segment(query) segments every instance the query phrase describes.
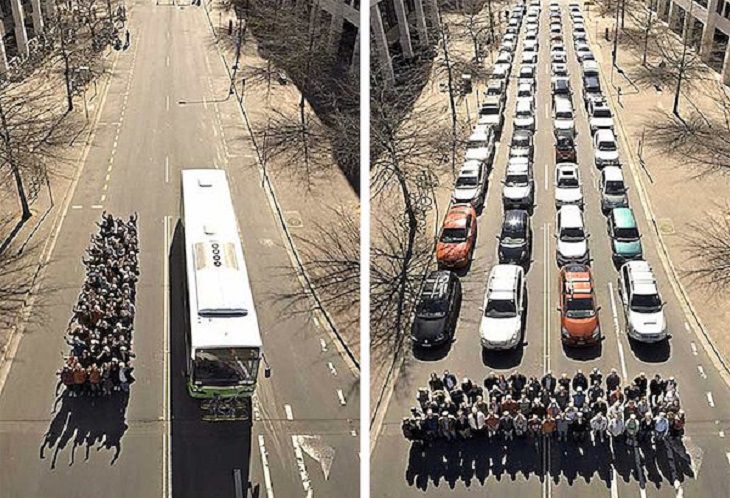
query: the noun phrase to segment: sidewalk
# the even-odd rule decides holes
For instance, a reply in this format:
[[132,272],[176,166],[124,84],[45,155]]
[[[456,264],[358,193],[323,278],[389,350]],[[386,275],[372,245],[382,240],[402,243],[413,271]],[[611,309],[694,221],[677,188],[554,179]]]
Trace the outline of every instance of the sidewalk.
[[[689,250],[684,235],[691,233],[691,224],[708,219],[705,213],[717,211],[716,203],[726,200],[730,191],[730,177],[717,174],[700,176],[701,171],[686,167],[678,156],[666,154],[645,142],[642,154],[645,164],[642,182],[650,200],[655,215],[660,236],[681,283],[698,318],[724,358],[730,358],[730,338],[723,329],[730,318],[730,296],[709,292],[704,287],[693,282],[684,272],[688,267]],[[614,74],[614,83],[622,88],[621,106],[613,106],[628,139],[631,153],[638,169],[637,152],[647,123],[657,117],[655,113],[671,115],[674,95],[673,88],[666,88],[662,91],[635,89],[622,76]],[[596,38],[592,28],[590,35],[594,46],[600,46],[600,53],[595,53],[603,73],[607,78],[611,71],[611,56],[612,44],[601,37]],[[691,104],[688,99],[704,113],[711,115],[714,111],[707,98],[693,92],[691,96],[682,93],[680,112],[690,112]],[[617,65],[630,75],[642,63],[637,56],[619,47]],[[587,17],[586,26],[597,26],[597,32],[604,33],[605,28],[612,28],[614,20],[599,17],[592,12]],[[610,85],[606,90],[616,100],[617,89]]]
[[[334,249],[331,235],[340,233],[343,241],[357,246],[347,253],[348,259],[359,259],[359,245],[358,232],[351,227],[359,228],[359,199],[334,161],[330,168],[310,173],[306,182],[291,164],[283,164],[274,160],[265,166],[278,204],[272,208],[280,211],[292,243],[292,262],[296,267],[300,258],[306,273],[303,278],[315,285],[326,272],[326,264],[330,257],[343,257],[342,253],[328,254],[328,249]],[[331,287],[318,287],[316,291],[325,311],[324,316],[313,314],[313,319],[320,322],[321,327],[340,336],[359,363],[360,352],[359,319],[359,298],[354,294],[343,300],[337,285]],[[267,120],[278,111],[288,114],[298,109],[300,94],[294,84],[281,85],[274,80],[267,99],[265,83],[247,82],[244,91],[243,105],[249,124],[256,134],[266,129]],[[227,10],[218,2],[210,2],[208,7],[211,27],[219,38],[218,46],[229,68],[235,63],[235,45],[227,30],[230,20],[236,21],[233,9]],[[247,32],[240,58],[240,68],[265,66],[266,61],[259,56],[255,37]],[[305,293],[295,299],[311,299]],[[240,93],[240,77],[236,91]]]

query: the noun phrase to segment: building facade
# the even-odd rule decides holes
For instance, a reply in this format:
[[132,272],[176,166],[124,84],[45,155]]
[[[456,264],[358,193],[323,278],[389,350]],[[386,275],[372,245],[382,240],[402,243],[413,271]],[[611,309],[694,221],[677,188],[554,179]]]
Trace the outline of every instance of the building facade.
[[726,85],[730,85],[730,47],[728,42],[730,38],[730,0],[647,0],[647,6],[679,36],[687,40],[688,44],[698,53],[703,61],[718,74],[722,82]]
[[337,59],[341,63],[350,65],[355,72],[359,67],[360,22],[359,15],[360,0],[312,0],[312,8],[310,12],[312,26],[318,26],[327,27],[332,45],[337,55]]
[[44,31],[45,19],[53,12],[55,7],[54,0],[0,0],[0,14],[2,18],[0,25],[0,74],[6,73],[9,69],[9,61],[16,57],[23,58],[29,56],[29,41]]

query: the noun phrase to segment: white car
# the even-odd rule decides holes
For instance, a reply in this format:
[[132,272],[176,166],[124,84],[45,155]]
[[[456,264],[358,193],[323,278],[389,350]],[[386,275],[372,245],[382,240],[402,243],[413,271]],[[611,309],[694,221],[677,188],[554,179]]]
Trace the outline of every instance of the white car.
[[[511,139],[509,155],[509,160],[508,169],[511,165],[513,159],[521,159],[515,163],[520,164],[524,163],[529,166],[533,158],[534,151],[533,134],[528,130],[516,130],[513,134]],[[524,161],[520,160],[524,157]]]
[[609,129],[603,129],[596,131],[594,137],[594,157],[595,165],[600,168],[610,165],[615,165],[619,164],[619,155],[617,143],[613,131]]
[[552,63],[551,68],[552,76],[557,77],[568,77],[568,67],[567,63]]
[[529,29],[526,31],[525,38],[527,40],[531,40],[529,41],[537,40],[538,36],[538,30],[536,29]]
[[598,63],[594,60],[588,60],[585,56],[581,64],[582,70],[583,75],[599,75],[599,68]]
[[513,121],[513,125],[516,130],[523,129],[534,131],[536,127],[534,106],[529,101],[522,101],[517,103]]
[[452,201],[455,203],[470,203],[477,209],[484,203],[485,185],[485,179],[486,173],[482,162],[470,160],[465,162],[458,175],[452,195]]
[[667,338],[667,327],[666,318],[663,310],[664,304],[658,291],[656,279],[650,266],[646,261],[641,260],[628,262],[622,266],[619,272],[618,288],[623,305],[628,335],[635,340],[642,342],[658,342]]
[[562,135],[575,136],[575,117],[570,96],[566,95],[556,95],[554,98],[553,113],[555,135]]
[[589,123],[590,129],[592,134],[601,129],[606,129],[613,130],[614,124],[611,111],[605,100],[591,100],[588,105]]
[[526,286],[524,270],[521,266],[508,264],[500,264],[494,266],[489,274],[485,296],[482,316],[479,330],[481,346],[487,350],[506,350],[516,348],[522,340],[523,320],[525,315],[526,293]]
[[575,205],[566,205],[559,209],[556,216],[557,239],[556,250],[557,261],[559,266],[563,266],[569,263],[589,264],[590,260],[589,251],[587,241],[588,235],[586,232],[582,213],[579,207]]
[[535,51],[531,51],[525,50],[522,54],[522,64],[536,64],[537,62],[537,52]]
[[527,161],[514,161],[509,163],[506,171],[505,178],[503,182],[502,197],[503,203],[505,210],[517,208],[526,209],[532,209],[534,202],[534,182],[531,169]]
[[504,80],[506,85],[509,81],[509,78],[511,70],[510,66],[506,64],[494,64],[490,78],[493,79]]
[[473,160],[480,161],[489,167],[494,156],[495,142],[494,129],[490,126],[481,126],[479,125],[475,127],[466,144],[467,147],[465,157],[465,161]]
[[587,54],[591,54],[592,55],[590,48],[587,44],[583,43],[577,43],[575,48],[577,57],[580,62],[582,62]]
[[574,19],[573,32],[576,33],[585,33],[585,27],[583,23],[581,22],[575,22],[575,20]]
[[533,84],[529,83],[522,83],[518,85],[517,96],[517,102],[520,102],[521,100],[525,100],[529,101],[532,106],[534,106],[534,88]]
[[515,41],[507,40],[503,40],[501,45],[500,46],[499,50],[501,51],[505,51],[513,53],[515,51],[516,47],[516,43]]
[[494,130],[496,134],[500,134],[502,129],[504,119],[503,112],[503,104],[500,97],[493,96],[495,97],[487,97],[480,107],[478,113],[478,124],[491,126]]
[[555,203],[556,209],[560,209],[563,205],[575,205],[582,209],[584,203],[583,198],[581,180],[578,165],[573,163],[561,163],[556,166],[555,199]]
[[539,44],[537,40],[532,40],[526,39],[524,43],[523,50],[525,51],[529,51],[538,52],[539,50]]
[[519,84],[525,83],[534,84],[535,78],[535,67],[532,65],[525,65],[523,64],[520,68],[518,79]]
[[564,52],[553,50],[551,50],[551,63],[556,64],[554,63],[567,64],[567,54]]
[[513,59],[511,52],[506,51],[502,51],[500,52],[499,52],[495,61],[495,63],[512,65]]
[[553,34],[561,34],[562,32],[562,25],[559,23],[552,23],[550,26],[550,33]]

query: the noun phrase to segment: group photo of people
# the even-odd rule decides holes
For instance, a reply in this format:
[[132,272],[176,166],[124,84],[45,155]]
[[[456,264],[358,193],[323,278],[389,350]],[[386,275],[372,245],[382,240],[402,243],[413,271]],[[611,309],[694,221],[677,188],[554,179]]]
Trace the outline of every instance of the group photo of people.
[[129,386],[134,380],[131,363],[134,357],[133,348],[133,329],[135,314],[136,285],[139,278],[139,253],[137,215],[131,215],[128,219],[118,218],[104,212],[97,224],[98,232],[93,235],[82,261],[86,269],[86,277],[65,336],[70,349],[63,366],[58,372],[60,379],[58,387],[63,386],[69,396],[108,396],[115,392],[129,392]]
[[402,432],[407,439],[429,444],[437,440],[455,442],[480,438],[502,444],[519,439],[528,439],[537,446],[547,441],[587,443],[595,445],[612,443],[616,440],[629,445],[652,444],[683,437],[686,420],[685,412],[681,407],[677,383],[673,377],[665,378],[658,374],[651,377],[642,372],[628,383],[623,382],[615,368],[606,375],[595,368],[586,375],[579,369],[571,376],[564,373],[556,377],[549,371],[543,377],[527,376],[517,371],[507,375],[490,372],[481,385],[465,377],[461,380],[452,372],[432,373],[427,386],[419,389],[416,398],[418,405],[411,408],[411,415],[402,419]]

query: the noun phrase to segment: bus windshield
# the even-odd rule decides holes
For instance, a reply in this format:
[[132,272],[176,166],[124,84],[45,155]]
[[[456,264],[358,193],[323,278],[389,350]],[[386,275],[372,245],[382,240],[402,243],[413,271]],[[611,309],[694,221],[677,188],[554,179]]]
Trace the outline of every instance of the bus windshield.
[[231,386],[243,384],[253,384],[256,380],[260,354],[258,348],[217,348],[213,349],[197,349],[195,355],[193,379],[196,385],[215,386]]

